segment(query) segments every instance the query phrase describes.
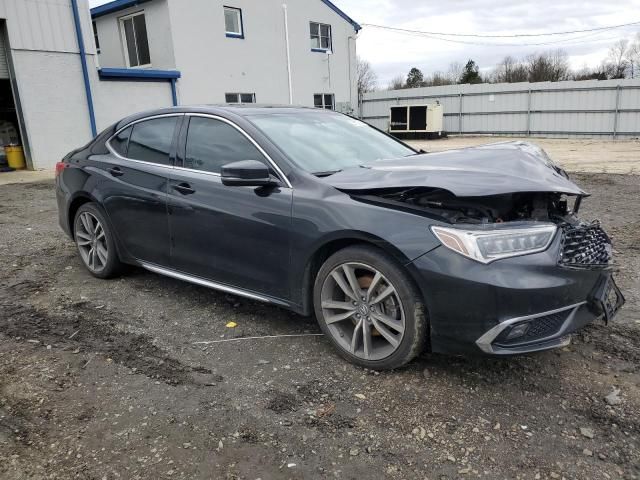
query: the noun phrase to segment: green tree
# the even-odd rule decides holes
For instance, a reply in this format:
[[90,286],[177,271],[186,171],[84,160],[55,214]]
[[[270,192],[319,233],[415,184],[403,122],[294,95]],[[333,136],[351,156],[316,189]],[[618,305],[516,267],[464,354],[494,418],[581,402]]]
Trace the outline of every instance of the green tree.
[[469,83],[472,84],[482,83],[482,79],[479,73],[479,69],[475,62],[471,59],[469,59],[464,68],[462,74],[458,83],[465,84]]
[[423,86],[424,82],[424,77],[422,72],[418,68],[414,67],[409,71],[407,76],[406,85],[407,88],[414,88]]

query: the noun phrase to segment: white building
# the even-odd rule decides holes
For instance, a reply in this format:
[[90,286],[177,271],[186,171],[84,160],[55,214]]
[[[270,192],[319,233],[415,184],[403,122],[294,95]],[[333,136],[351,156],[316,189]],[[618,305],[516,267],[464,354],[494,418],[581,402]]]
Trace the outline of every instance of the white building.
[[323,106],[351,112],[357,107],[355,39],[360,26],[328,0],[283,0],[253,0],[117,0],[92,10],[101,66],[112,68],[144,68],[179,71],[178,94],[180,104],[239,102],[273,103]]
[[[357,102],[355,87],[355,35],[359,26],[327,0],[287,0],[289,47],[288,63],[283,0],[236,0],[223,3],[217,0],[118,0],[89,11],[88,0],[0,0],[0,148],[8,142],[22,144],[30,169],[49,169],[69,151],[88,142],[94,134],[126,115],[142,110],[175,104],[220,103],[228,100],[267,103],[289,103],[289,92],[294,103],[313,106],[315,97],[323,106],[355,106]],[[101,48],[98,56],[95,41],[97,37]],[[316,28],[317,35],[311,38],[310,28]],[[96,24],[97,36],[92,28],[92,15]],[[145,52],[144,29],[148,32]],[[312,40],[318,48],[310,49]]]

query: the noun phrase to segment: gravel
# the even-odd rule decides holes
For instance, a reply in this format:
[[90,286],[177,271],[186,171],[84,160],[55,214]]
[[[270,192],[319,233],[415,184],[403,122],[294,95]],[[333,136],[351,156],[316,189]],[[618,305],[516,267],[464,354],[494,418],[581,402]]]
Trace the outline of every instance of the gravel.
[[628,302],[614,323],[589,325],[566,349],[510,359],[448,357],[426,353],[403,370],[378,374],[343,362],[321,335],[207,344],[194,342],[267,335],[319,333],[315,321],[275,308],[133,269],[119,279],[103,282],[86,274],[71,243],[59,230],[51,182],[0,186],[0,421],[0,478],[196,479],[339,478],[447,479],[464,478],[581,478],[640,479],[640,198],[637,177],[614,175],[576,175],[577,182],[594,195],[583,202],[583,217],[600,219],[613,237],[617,253],[616,276]]

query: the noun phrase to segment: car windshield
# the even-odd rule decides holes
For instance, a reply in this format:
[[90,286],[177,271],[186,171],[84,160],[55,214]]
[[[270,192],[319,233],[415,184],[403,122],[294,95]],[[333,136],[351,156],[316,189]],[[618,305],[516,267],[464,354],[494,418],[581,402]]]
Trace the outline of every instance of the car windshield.
[[308,172],[319,175],[327,175],[348,168],[368,164],[379,160],[397,158],[412,155],[416,152],[403,144],[360,121],[345,115],[322,112],[295,112],[282,114],[254,115],[247,118],[275,143],[297,166]]

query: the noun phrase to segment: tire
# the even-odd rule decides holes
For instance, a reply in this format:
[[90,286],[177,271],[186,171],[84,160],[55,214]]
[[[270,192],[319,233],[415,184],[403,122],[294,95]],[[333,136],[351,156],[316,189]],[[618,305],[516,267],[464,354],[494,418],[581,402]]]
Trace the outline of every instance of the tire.
[[93,276],[103,279],[108,279],[116,276],[122,271],[123,265],[119,259],[112,230],[100,208],[95,203],[91,202],[81,206],[75,214],[73,234],[78,252],[85,267]]
[[[403,367],[423,351],[427,340],[428,324],[423,301],[407,272],[394,258],[377,248],[365,245],[350,246],[339,251],[326,260],[317,274],[314,285],[314,310],[320,327],[342,357],[355,364],[374,370],[387,370]],[[360,294],[356,295],[352,286],[355,281]]]

